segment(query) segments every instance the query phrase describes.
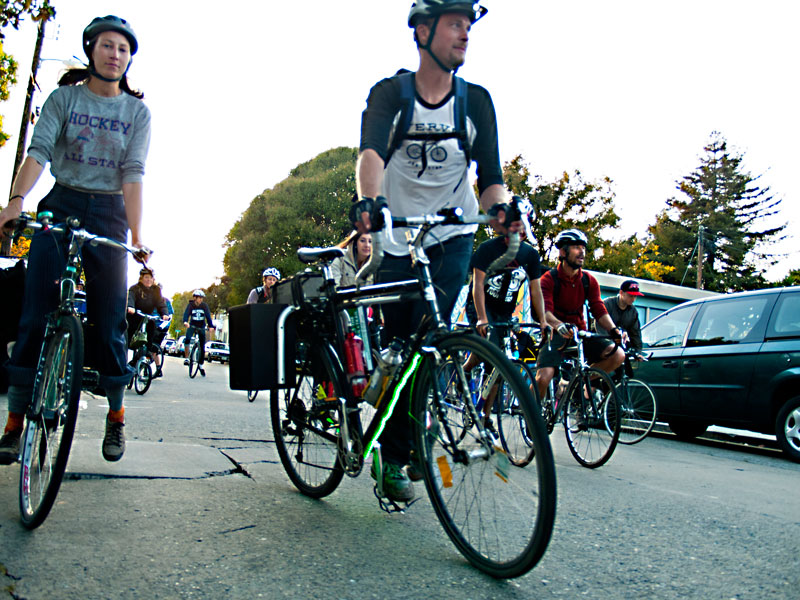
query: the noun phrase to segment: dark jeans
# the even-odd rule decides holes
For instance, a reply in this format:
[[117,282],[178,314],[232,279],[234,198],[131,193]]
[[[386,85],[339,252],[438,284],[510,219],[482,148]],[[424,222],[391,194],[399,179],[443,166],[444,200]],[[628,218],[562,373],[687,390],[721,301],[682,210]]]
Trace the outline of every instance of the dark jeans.
[[[466,280],[469,263],[473,248],[473,235],[455,237],[425,251],[431,262],[430,268],[442,317],[449,326],[452,311],[460,291]],[[411,432],[409,415],[410,397],[407,387],[403,392],[380,438],[383,460],[401,465],[408,463],[411,446]],[[426,303],[420,300],[403,304],[397,303],[382,305],[387,343],[394,338],[408,339],[415,331],[426,312]],[[386,254],[376,278],[376,282],[383,283],[414,278],[415,274],[409,257],[396,257]]]
[[197,332],[198,336],[199,354],[199,365],[204,365],[204,351],[206,340],[206,331],[205,327],[188,326],[184,341],[186,351],[187,350],[191,350],[190,343],[193,333]]
[[[85,244],[81,252],[83,269],[86,281],[86,307],[88,323],[85,329],[85,365],[100,372],[100,386],[107,389],[119,388],[127,384],[133,372],[127,365],[126,315],[127,295],[127,253],[121,249]],[[59,302],[58,282],[65,266],[65,249],[62,234],[40,231],[34,235],[29,252],[23,308],[18,337],[8,367],[10,385],[22,388],[31,388],[44,335],[45,315],[54,310]],[[122,194],[96,194],[81,192],[56,184],[39,205],[39,210],[50,210],[54,215],[54,222],[60,222],[70,215],[79,218],[82,226],[89,231],[122,242],[126,242],[128,227]],[[9,400],[9,409],[23,413],[26,407],[12,406]]]

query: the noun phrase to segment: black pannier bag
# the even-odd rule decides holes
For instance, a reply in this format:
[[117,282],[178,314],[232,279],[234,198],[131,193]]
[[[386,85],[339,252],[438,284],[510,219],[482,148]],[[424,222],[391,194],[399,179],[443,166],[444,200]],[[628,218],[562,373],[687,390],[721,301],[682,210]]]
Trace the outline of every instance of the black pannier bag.
[[229,383],[231,390],[267,390],[281,388],[291,388],[295,386],[295,320],[293,316],[296,308],[290,304],[248,304],[232,307],[228,311],[229,316],[230,348]]

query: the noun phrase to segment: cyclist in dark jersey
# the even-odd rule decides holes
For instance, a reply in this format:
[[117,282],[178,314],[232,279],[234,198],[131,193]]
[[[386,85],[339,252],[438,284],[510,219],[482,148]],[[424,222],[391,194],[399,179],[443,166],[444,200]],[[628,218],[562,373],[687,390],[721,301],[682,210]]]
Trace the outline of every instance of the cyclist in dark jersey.
[[199,341],[199,372],[205,378],[205,372],[202,365],[204,364],[204,351],[206,340],[206,324],[212,332],[215,328],[214,327],[209,307],[204,300],[205,294],[202,290],[198,289],[193,292],[193,298],[188,304],[184,312],[183,317],[184,324],[187,328],[184,341],[185,356],[184,365],[188,365],[189,361],[190,341],[195,331],[197,332]]

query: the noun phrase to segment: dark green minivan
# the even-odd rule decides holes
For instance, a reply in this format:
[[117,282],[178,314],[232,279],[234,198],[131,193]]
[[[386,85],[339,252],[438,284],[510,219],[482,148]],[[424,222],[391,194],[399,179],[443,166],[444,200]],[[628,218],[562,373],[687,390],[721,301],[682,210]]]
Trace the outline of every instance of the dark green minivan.
[[650,384],[656,393],[659,421],[666,421],[677,436],[689,438],[703,434],[709,425],[714,425],[774,434],[782,450],[795,461],[800,461],[800,286],[723,295],[691,301],[672,308],[642,327],[643,350],[653,352],[650,362],[636,363],[636,376]]

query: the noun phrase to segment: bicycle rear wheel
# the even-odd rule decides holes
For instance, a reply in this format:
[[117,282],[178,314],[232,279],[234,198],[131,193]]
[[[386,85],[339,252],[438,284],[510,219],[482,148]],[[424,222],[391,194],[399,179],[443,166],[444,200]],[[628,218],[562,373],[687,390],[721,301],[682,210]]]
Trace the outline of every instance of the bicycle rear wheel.
[[[534,456],[533,439],[528,429],[527,422],[518,398],[514,393],[513,388],[508,381],[501,380],[492,411],[497,417],[498,431],[502,445],[512,463],[516,466],[525,466],[530,463]],[[524,383],[531,392],[537,406],[539,405],[538,392],[535,383],[535,377],[527,365],[519,361],[513,361],[513,366],[519,373]]]
[[[434,344],[441,356],[440,365],[433,365],[433,357],[423,362],[414,386],[413,424],[416,444],[428,494],[435,511],[447,534],[462,554],[477,568],[497,578],[516,577],[529,571],[542,557],[552,534],[556,505],[556,485],[552,449],[531,395],[518,372],[495,346],[474,335],[453,334],[442,338]],[[512,466],[506,453],[478,423],[460,440],[457,434],[460,423],[451,421],[451,414],[442,404],[443,384],[436,374],[444,364],[455,370],[462,369],[467,353],[473,353],[489,370],[496,369],[500,378],[507,383],[517,399],[533,444],[533,459],[525,469]]]
[[619,437],[620,427],[620,414],[619,401],[612,381],[604,371],[594,368],[587,368],[572,379],[565,393],[564,428],[568,445],[572,454],[581,465],[590,468],[596,468],[607,462],[613,453]]
[[[619,442],[628,445],[636,444],[645,438],[653,429],[657,413],[657,408],[655,394],[647,383],[637,379],[628,379],[625,385],[621,382],[617,384],[616,389],[619,400],[621,415]],[[612,423],[606,422],[607,430],[612,431]]]
[[309,347],[297,370],[296,387],[291,389],[273,389],[270,393],[270,406],[272,427],[279,457],[290,479],[300,492],[310,497],[321,498],[333,492],[342,480],[344,473],[338,457],[340,414],[338,399],[343,396],[338,375],[331,356],[326,349]]
[[190,351],[189,364],[189,374],[190,378],[194,378],[197,374],[200,367],[199,360],[199,344],[193,344],[193,345]]
[[135,373],[133,377],[134,384],[134,388],[137,394],[142,395],[148,391],[152,380],[152,370],[149,357],[144,354],[137,359],[135,366]]
[[32,403],[27,415],[27,422],[22,441],[19,501],[22,522],[26,528],[32,529],[40,525],[47,517],[57,496],[66,467],[76,424],[81,388],[83,361],[83,339],[81,325],[75,316],[62,316],[56,329],[46,338],[37,369],[33,392]]

